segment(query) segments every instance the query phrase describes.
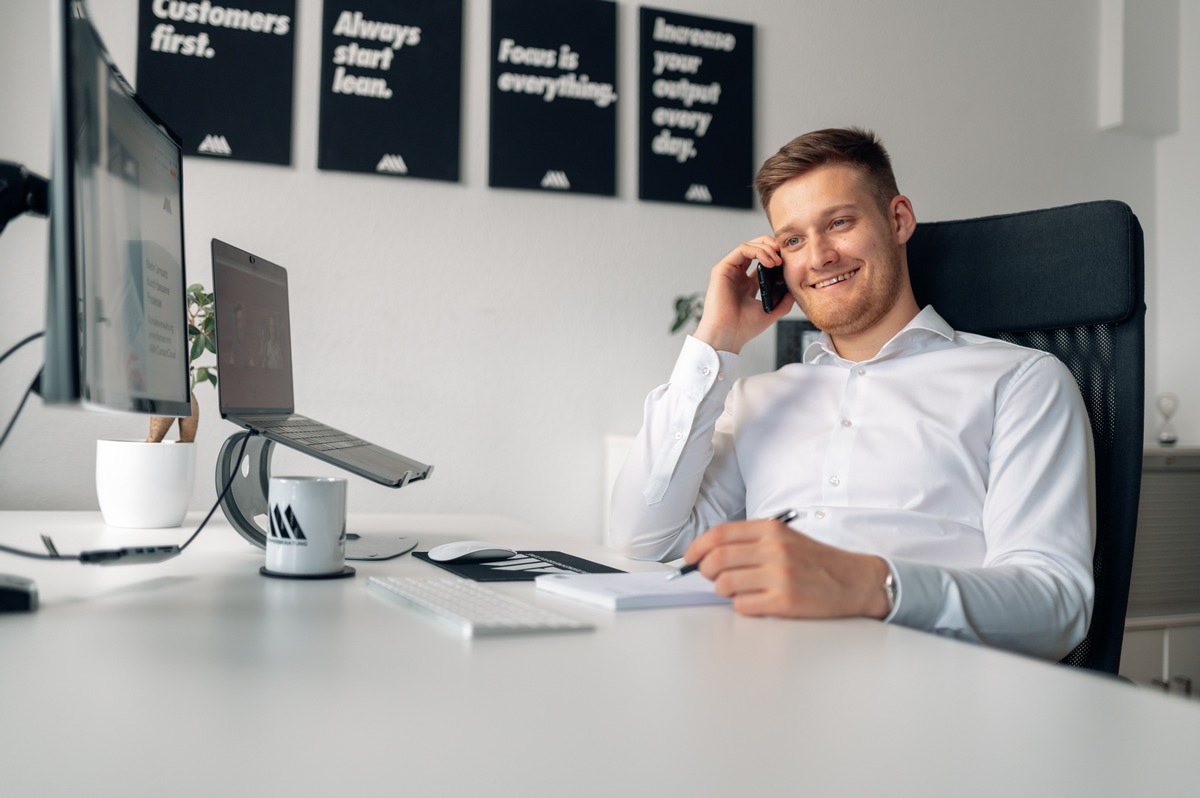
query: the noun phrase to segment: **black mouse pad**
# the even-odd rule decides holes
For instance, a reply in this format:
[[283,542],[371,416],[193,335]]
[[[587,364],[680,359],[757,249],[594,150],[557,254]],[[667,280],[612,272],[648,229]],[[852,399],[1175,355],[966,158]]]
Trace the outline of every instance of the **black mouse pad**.
[[461,577],[481,582],[496,581],[531,581],[540,575],[570,573],[625,573],[617,569],[557,551],[520,551],[516,557],[480,563],[439,562],[430,559],[427,552],[414,551],[413,556]]

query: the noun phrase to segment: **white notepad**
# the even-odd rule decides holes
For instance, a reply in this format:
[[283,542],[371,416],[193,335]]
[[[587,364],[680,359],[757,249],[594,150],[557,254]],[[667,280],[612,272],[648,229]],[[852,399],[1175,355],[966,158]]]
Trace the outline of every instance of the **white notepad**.
[[712,583],[697,571],[673,580],[667,580],[668,571],[636,573],[547,575],[536,577],[535,583],[539,589],[607,608],[617,610],[662,607],[729,603],[730,599],[718,596]]

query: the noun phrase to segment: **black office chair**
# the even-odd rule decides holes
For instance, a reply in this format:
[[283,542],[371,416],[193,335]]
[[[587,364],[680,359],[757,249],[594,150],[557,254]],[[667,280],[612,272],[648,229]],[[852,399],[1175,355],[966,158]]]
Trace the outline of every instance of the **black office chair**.
[[[1077,380],[1090,418],[1095,445],[1097,530],[1094,558],[1095,597],[1093,617],[1087,636],[1062,662],[1069,665],[1116,674],[1119,668],[1133,555],[1142,465],[1144,386],[1144,280],[1143,233],[1136,217],[1125,203],[1101,201],[1041,210],[958,221],[920,223],[908,245],[908,260],[916,299],[923,306],[931,303],[954,329],[988,335],[1050,352],[1064,362]],[[796,360],[797,345],[782,339],[800,334],[780,325],[777,355],[780,364]]]

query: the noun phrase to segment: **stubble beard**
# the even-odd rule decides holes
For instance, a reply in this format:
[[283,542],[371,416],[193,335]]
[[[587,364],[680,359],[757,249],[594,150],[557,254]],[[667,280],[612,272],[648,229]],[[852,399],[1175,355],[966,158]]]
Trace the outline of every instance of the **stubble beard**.
[[810,296],[811,289],[793,292],[799,306],[806,316],[817,328],[833,337],[857,334],[875,325],[895,307],[900,295],[902,284],[902,273],[899,250],[890,250],[885,256],[866,272],[862,271],[864,264],[858,264],[859,272],[854,279],[864,278],[862,284],[858,285],[853,295],[843,300],[823,301],[820,296]]

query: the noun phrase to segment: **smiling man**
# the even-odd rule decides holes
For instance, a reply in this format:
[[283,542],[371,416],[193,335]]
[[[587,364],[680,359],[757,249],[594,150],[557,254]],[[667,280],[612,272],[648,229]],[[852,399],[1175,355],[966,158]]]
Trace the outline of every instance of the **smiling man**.
[[[754,181],[773,232],[737,246],[712,269],[701,322],[686,341],[669,382],[648,396],[643,427],[614,489],[610,536],[631,558],[693,561],[742,614],[805,618],[868,617],[1050,658],[1062,658],[1085,636],[1091,614],[1094,517],[1090,428],[1075,382],[1065,367],[1050,354],[951,329],[932,307],[920,308],[911,289],[905,245],[917,225],[911,201],[899,193],[887,153],[872,132],[837,128],[799,136],[766,161]],[[738,352],[797,305],[824,334],[796,365],[738,380]],[[752,262],[783,269],[790,294],[768,315],[757,298]],[[791,524],[762,520],[788,509],[800,511]]]

